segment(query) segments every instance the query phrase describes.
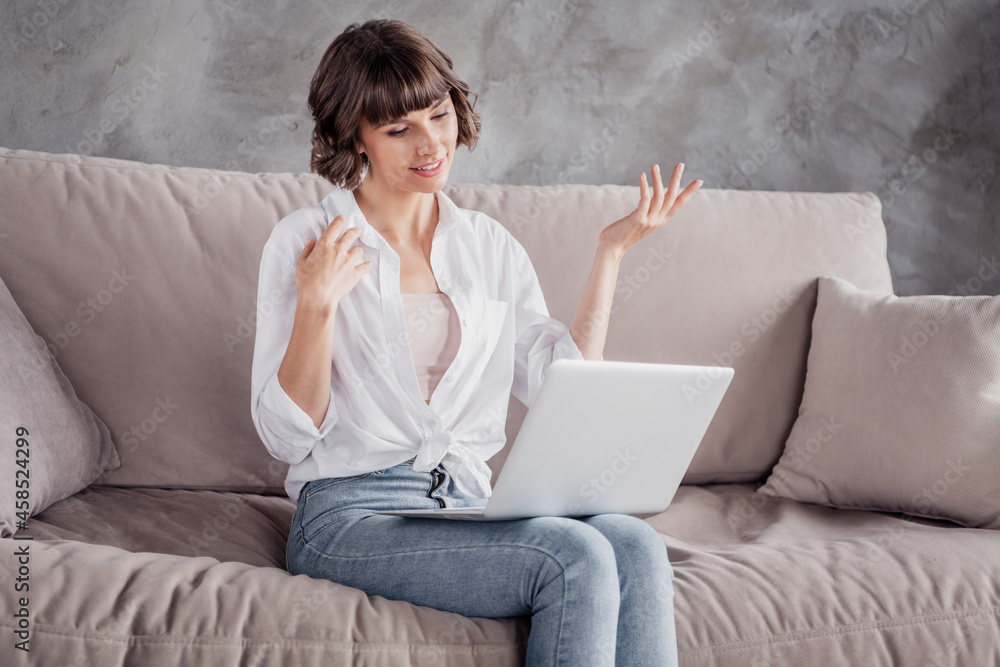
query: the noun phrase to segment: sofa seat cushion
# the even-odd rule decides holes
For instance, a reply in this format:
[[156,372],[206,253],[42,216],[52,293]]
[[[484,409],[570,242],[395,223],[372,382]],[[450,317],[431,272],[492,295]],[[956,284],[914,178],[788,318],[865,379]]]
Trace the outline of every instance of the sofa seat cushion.
[[[528,616],[505,619],[472,619],[448,612],[374,596],[328,581],[318,581],[273,567],[258,567],[239,562],[220,563],[216,558],[129,552],[116,547],[63,540],[29,542],[31,567],[31,665],[141,665],[145,667],[174,667],[178,665],[249,665],[255,667],[300,667],[337,665],[513,667],[524,664],[529,625]],[[0,596],[0,631],[13,644],[13,595]],[[14,564],[13,548],[0,553],[0,568],[7,572]]]
[[675,603],[680,658],[683,665],[996,665],[1000,663],[1000,540],[996,531],[960,527],[950,522],[873,511],[833,509],[754,493],[755,484],[682,486],[668,511],[645,519],[664,536],[675,573]]
[[[948,522],[859,510],[840,510],[757,494],[753,484],[681,486],[669,510],[655,516],[641,515],[663,535],[674,570],[675,604],[680,659],[683,665],[859,664],[1000,664],[1000,533],[966,528]],[[194,650],[200,643],[216,641],[222,656],[243,640],[263,657],[255,664],[315,664],[319,657],[347,656],[350,641],[357,642],[356,664],[521,664],[528,617],[487,622],[372,596],[335,583],[290,576],[282,569],[285,541],[295,505],[283,497],[246,496],[239,511],[213,540],[202,534],[207,519],[226,514],[223,507],[241,493],[95,487],[54,505],[31,521],[28,533],[38,540],[64,538],[94,543],[35,541],[33,554],[52,554],[32,561],[43,600],[34,626],[52,633],[84,633],[117,644],[132,635],[147,664],[171,664],[154,660],[153,641],[172,659],[168,642],[178,642]],[[106,599],[88,583],[105,575],[122,600],[113,607],[111,596],[92,612],[80,607],[48,608],[45,599]],[[243,619],[239,624],[214,616],[226,604]],[[172,555],[128,554],[123,551],[158,551]],[[178,599],[177,612],[159,600]],[[311,601],[305,615],[298,596]],[[196,628],[211,628],[222,625],[209,636]],[[143,623],[133,623],[139,609]]]
[[183,556],[208,556],[222,562],[239,562],[256,566],[285,567],[285,545],[295,505],[287,496],[271,496],[248,493],[154,489],[138,489],[95,486],[87,489],[50,507],[29,521],[29,529],[23,533],[37,540],[61,539],[114,546],[132,552],[144,551]]

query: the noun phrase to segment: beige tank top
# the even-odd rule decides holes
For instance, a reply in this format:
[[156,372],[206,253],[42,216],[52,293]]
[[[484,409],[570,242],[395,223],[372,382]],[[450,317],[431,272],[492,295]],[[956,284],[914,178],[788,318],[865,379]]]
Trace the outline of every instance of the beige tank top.
[[432,393],[457,354],[461,338],[461,331],[457,313],[449,297],[445,293],[402,294],[405,314],[405,323],[410,342],[411,352],[421,393],[425,402],[429,402]]

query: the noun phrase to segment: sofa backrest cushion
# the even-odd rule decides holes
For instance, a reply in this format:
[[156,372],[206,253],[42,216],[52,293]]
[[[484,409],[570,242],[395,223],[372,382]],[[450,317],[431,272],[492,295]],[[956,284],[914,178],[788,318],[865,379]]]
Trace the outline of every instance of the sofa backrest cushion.
[[[763,480],[780,457],[797,414],[803,391],[819,275],[835,275],[871,292],[893,293],[880,202],[873,193],[801,193],[710,189],[702,188],[660,229],[649,234],[626,253],[619,270],[604,353],[606,360],[734,367],[735,373],[731,384],[682,482],[686,484],[750,482]],[[465,185],[448,192],[458,206],[482,211],[501,221],[523,244],[531,257],[552,316],[571,325],[594,260],[600,230],[636,208],[639,187],[576,185],[546,187],[485,185]],[[502,464],[527,409],[514,399],[508,415],[508,445],[489,461],[495,472]],[[688,396],[695,401],[700,386],[692,386]],[[702,386],[717,376],[707,371]]]
[[287,213],[320,200],[331,187],[315,175],[242,173],[144,164],[122,160],[0,150],[0,231],[0,274],[35,331],[44,338],[80,397],[110,427],[122,465],[99,479],[103,484],[281,492],[287,465],[271,458],[259,439],[249,414],[250,373],[256,316],[255,303],[261,251],[273,226]]
[[[273,226],[288,213],[321,200],[333,186],[314,174],[254,174],[0,148],[0,274],[35,331],[44,338],[79,395],[111,429],[123,465],[99,480],[114,485],[282,492],[286,465],[270,457],[257,436],[249,412],[250,369],[258,308],[255,302],[261,250]],[[622,262],[605,353],[607,360],[734,366],[735,378],[684,480],[690,483],[762,480],[780,456],[801,400],[818,275],[834,275],[869,291],[892,293],[878,199],[872,194],[773,193],[702,189],[675,218],[632,248]],[[598,232],[636,206],[638,188],[621,186],[504,186],[452,185],[445,190],[459,206],[481,210],[499,220],[525,245],[538,275],[552,316],[571,324],[596,251]],[[525,412],[513,398],[508,423],[509,446]],[[490,462],[503,464],[504,452]]]

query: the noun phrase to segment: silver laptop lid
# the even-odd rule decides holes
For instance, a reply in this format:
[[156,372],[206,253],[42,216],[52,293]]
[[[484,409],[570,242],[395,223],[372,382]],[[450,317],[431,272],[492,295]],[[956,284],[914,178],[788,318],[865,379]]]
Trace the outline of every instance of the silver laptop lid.
[[733,377],[735,370],[726,367],[561,359],[550,364],[542,386],[515,440],[483,515],[493,519],[539,516],[578,516],[611,512],[633,514],[661,512],[668,507]]

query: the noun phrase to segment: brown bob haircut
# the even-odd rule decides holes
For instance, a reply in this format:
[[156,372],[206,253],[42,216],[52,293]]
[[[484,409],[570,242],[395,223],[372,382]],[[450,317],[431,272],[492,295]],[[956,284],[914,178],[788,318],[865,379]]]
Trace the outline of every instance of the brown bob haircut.
[[315,124],[312,135],[311,169],[338,187],[355,190],[360,184],[369,159],[359,151],[362,117],[376,127],[415,111],[428,108],[449,94],[457,116],[458,130],[457,144],[473,149],[481,128],[481,120],[469,100],[471,92],[467,84],[455,75],[451,59],[436,45],[407,24],[394,20],[373,20],[349,25],[327,48],[312,79],[308,100]]

